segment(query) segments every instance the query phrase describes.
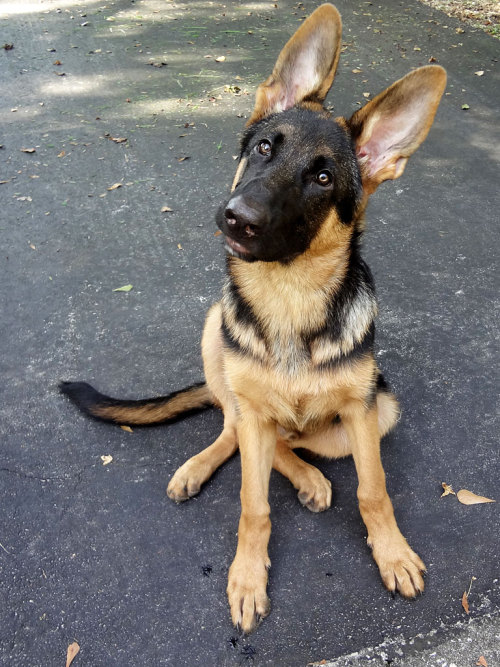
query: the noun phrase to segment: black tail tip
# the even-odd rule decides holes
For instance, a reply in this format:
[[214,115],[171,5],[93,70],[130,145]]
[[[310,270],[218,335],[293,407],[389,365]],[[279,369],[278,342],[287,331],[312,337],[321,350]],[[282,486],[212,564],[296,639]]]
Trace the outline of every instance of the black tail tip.
[[98,402],[101,396],[90,384],[83,382],[60,382],[59,387],[60,392],[65,395],[77,405],[84,410]]

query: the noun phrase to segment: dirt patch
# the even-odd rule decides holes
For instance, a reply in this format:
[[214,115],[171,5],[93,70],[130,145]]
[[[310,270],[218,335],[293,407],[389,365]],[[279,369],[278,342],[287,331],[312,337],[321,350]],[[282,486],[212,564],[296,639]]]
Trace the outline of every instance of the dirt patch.
[[500,39],[500,2],[493,2],[485,0],[420,0],[425,4],[429,5],[436,9],[443,11],[450,16],[457,17],[465,23],[473,27],[478,28],[499,39]]

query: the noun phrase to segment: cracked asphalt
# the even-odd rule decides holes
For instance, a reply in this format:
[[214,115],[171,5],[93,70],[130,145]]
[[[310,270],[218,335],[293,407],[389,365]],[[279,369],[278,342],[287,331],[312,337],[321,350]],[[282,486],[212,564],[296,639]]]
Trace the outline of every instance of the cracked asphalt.
[[[463,506],[452,496],[440,497],[443,482],[498,500],[498,168],[500,163],[498,41],[417,2],[344,0],[337,3],[344,22],[344,47],[336,83],[327,100],[338,114],[347,114],[415,66],[437,61],[449,71],[448,87],[431,132],[398,182],[384,184],[370,202],[364,253],[375,275],[380,302],[377,334],[379,363],[402,403],[402,420],[382,447],[388,485],[402,531],[428,565],[427,590],[411,603],[385,593],[369,552],[355,500],[356,480],[352,461],[315,462],[334,484],[332,509],[317,516],[302,508],[288,482],[273,472],[270,497],[273,523],[270,586],[272,613],[252,636],[242,637],[231,626],[225,594],[227,573],[236,545],[240,482],[238,457],[227,463],[194,499],[177,507],[165,496],[167,482],[177,467],[218,436],[222,415],[209,411],[171,426],[129,431],[87,420],[56,392],[59,380],[83,379],[112,395],[136,397],[165,393],[202,379],[199,340],[206,310],[218,296],[224,273],[223,243],[215,233],[214,213],[232,181],[240,131],[251,111],[255,88],[270,72],[280,48],[318,1],[236,2],[134,0],[4,0],[0,5],[1,378],[0,419],[0,665],[7,667],[64,665],[68,645],[75,641],[81,646],[73,666],[190,665],[386,665],[470,667],[483,656],[489,666],[500,664],[498,504]],[[473,577],[467,615],[460,602]]]

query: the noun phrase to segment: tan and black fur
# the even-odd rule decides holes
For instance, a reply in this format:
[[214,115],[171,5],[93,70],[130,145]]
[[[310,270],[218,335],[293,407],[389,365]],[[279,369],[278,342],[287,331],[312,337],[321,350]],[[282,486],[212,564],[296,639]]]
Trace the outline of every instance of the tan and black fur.
[[341,44],[341,19],[335,7],[325,3],[308,18],[285,46],[270,77],[258,88],[256,105],[242,140],[241,157],[231,193],[217,214],[217,223],[224,234],[227,254],[227,278],[221,300],[210,309],[203,332],[202,349],[206,382],[167,397],[140,401],[120,401],[101,395],[85,383],[64,383],[60,388],[91,416],[122,424],[159,423],[214,404],[224,410],[224,430],[214,443],[177,469],[166,490],[174,501],[183,501],[197,493],[213,472],[239,448],[242,468],[241,509],[236,556],[229,571],[228,594],[233,622],[249,633],[270,610],[266,589],[270,562],[267,549],[271,529],[268,485],[272,466],[288,478],[298,491],[300,501],[312,511],[324,511],[331,504],[331,484],[317,468],[298,457],[293,450],[299,446],[328,457],[353,456],[357,472],[359,507],[368,532],[368,540],[385,586],[410,598],[423,590],[424,563],[411,549],[397,527],[380,458],[380,438],[394,426],[399,414],[397,401],[387,387],[373,357],[374,321],[377,309],[372,276],[359,251],[366,200],[382,181],[401,176],[407,161],[428,133],[446,83],[445,71],[437,66],[423,67],[408,74],[347,119],[333,117],[322,105],[335,75]]

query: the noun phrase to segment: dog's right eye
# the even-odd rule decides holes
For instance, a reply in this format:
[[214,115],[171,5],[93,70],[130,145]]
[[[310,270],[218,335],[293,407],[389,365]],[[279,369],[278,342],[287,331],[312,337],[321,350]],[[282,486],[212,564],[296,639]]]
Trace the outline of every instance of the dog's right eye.
[[272,148],[271,143],[267,140],[261,140],[257,145],[257,149],[260,154],[266,157],[270,156]]

